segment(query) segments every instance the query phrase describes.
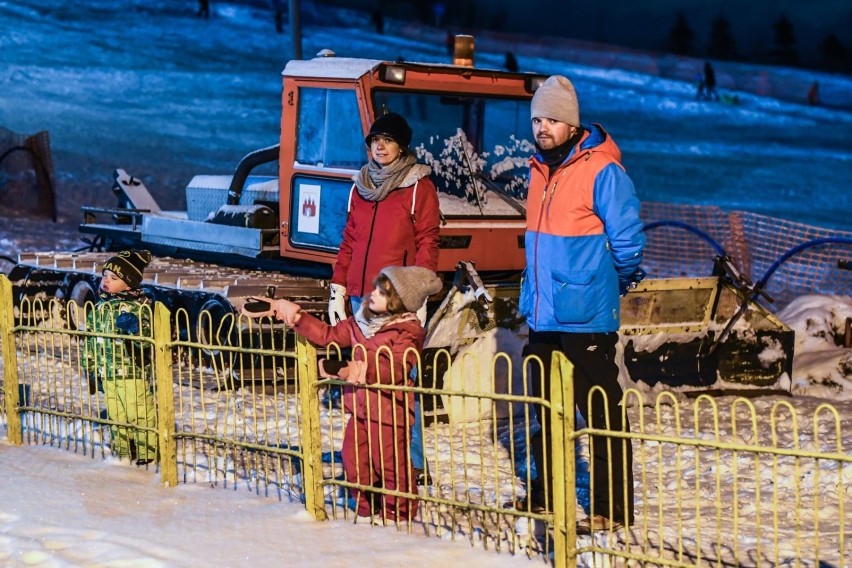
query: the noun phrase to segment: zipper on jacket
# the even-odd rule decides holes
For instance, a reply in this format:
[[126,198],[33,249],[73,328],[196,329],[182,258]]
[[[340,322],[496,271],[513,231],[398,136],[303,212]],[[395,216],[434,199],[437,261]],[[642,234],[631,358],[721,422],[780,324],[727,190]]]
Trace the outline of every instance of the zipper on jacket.
[[[562,177],[567,173],[570,163],[563,166],[562,170],[557,179],[554,179],[550,188],[550,193],[549,198],[545,206],[545,207],[549,216],[549,208],[553,201],[556,192],[557,186]],[[547,198],[548,192],[546,187],[543,196],[543,203],[546,196]]]
[[372,238],[374,230],[378,207],[378,202],[373,202],[373,215],[370,228],[363,266],[361,281],[361,296],[363,298],[366,287],[365,285],[366,273],[371,245]]
[[[552,203],[557,187],[558,183],[567,172],[571,164],[579,158],[575,157],[561,167],[561,171],[556,179],[552,176],[548,176],[544,188],[542,198],[542,204],[536,228],[533,258],[533,268],[535,279],[535,298],[533,315],[536,322],[538,318],[539,294],[539,284],[540,280],[538,274],[538,243],[541,230],[540,228],[545,211],[549,214],[549,208]],[[549,197],[548,196],[548,185],[550,186]]]
[[[536,227],[533,251],[533,271],[535,279],[535,299],[533,313],[534,322],[538,320],[538,311],[540,294],[539,289],[540,279],[538,273],[538,247],[542,221],[546,210],[549,214],[549,208],[559,180],[552,177],[554,176],[548,176],[543,190],[542,201],[542,205]],[[567,172],[567,163],[562,169],[559,179]],[[550,198],[548,201],[548,185],[550,185]]]
[[[557,188],[558,184],[565,175],[572,164],[579,159],[579,155],[562,166],[559,174],[554,180],[554,176],[549,177],[545,185],[542,197],[542,206],[537,223],[534,250],[533,260],[535,280],[535,287],[534,320],[538,321],[539,293],[539,284],[540,280],[538,276],[538,242],[541,230],[540,228],[545,211],[549,217],[549,209],[553,201]],[[590,151],[586,153],[586,159],[588,160],[592,153]],[[550,190],[548,193],[548,185],[550,185]]]
[[[533,260],[533,271],[535,279],[535,298],[533,314],[533,321],[537,322],[538,318],[539,294],[539,287],[540,279],[538,273],[538,247],[542,221],[545,207],[543,206],[540,209],[539,217],[537,222],[535,236]],[[545,190],[543,191],[542,204],[544,205],[545,199],[547,195],[547,185],[545,185]]]

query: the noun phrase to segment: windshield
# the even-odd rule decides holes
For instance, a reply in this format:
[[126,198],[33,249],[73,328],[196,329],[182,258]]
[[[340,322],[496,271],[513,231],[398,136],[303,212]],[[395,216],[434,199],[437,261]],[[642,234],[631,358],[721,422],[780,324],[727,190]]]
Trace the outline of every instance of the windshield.
[[527,188],[528,160],[535,148],[530,139],[529,101],[525,99],[489,98],[473,96],[445,95],[437,93],[408,93],[377,91],[373,95],[377,115],[394,111],[405,116],[413,130],[411,148],[420,162],[430,165],[434,171],[432,177],[439,191],[442,213],[446,216],[524,216]]

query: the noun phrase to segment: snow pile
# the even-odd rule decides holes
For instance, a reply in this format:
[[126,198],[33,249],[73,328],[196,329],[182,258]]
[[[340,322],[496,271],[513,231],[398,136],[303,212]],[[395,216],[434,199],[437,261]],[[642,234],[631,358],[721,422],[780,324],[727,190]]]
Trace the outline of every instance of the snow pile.
[[834,296],[806,295],[795,300],[777,314],[778,318],[795,331],[796,341],[793,365],[792,392],[797,395],[807,395],[835,400],[852,400],[852,349],[845,348],[847,320],[852,318],[852,296]]

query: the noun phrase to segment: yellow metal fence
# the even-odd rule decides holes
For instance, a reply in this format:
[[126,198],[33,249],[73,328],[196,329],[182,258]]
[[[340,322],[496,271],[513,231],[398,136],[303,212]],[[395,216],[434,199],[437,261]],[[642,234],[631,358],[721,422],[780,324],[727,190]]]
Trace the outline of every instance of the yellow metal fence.
[[[532,357],[519,364],[502,352],[487,358],[467,355],[454,362],[446,351],[438,351],[436,361],[418,361],[417,373],[429,366],[445,370],[442,385],[428,388],[418,381],[384,390],[417,397],[423,410],[420,425],[402,423],[405,430],[420,426],[429,479],[421,486],[389,487],[343,476],[341,449],[348,413],[325,394],[341,382],[317,378],[317,358],[340,358],[339,350],[318,351],[274,322],[202,317],[193,325],[187,313],[169,314],[160,303],[152,309],[153,331],[150,337],[105,334],[104,341],[134,341],[140,348],[132,353],[151,370],[150,386],[157,399],[158,461],[145,466],[157,471],[166,484],[201,483],[228,489],[241,489],[287,501],[302,501],[315,518],[354,518],[352,491],[367,491],[378,499],[408,498],[418,502],[416,515],[375,514],[371,522],[392,524],[404,531],[461,540],[501,553],[528,555],[559,566],[847,566],[852,523],[852,403],[792,399],[695,396],[662,391],[649,401],[649,393],[627,390],[621,407],[631,425],[630,432],[610,431],[605,424],[583,424],[574,413],[570,362],[558,356],[548,363]],[[0,276],[0,339],[2,346],[4,412],[8,439],[13,443],[49,444],[89,456],[109,457],[114,427],[137,433],[134,424],[114,422],[105,412],[104,393],[90,391],[81,360],[81,344],[92,335],[80,326],[88,306],[34,301],[13,308],[9,281]],[[590,454],[589,436],[607,437],[611,445],[632,443],[635,521],[624,529],[578,536],[575,522],[588,513],[594,464]],[[526,449],[537,426],[532,404],[543,404],[551,410],[554,482],[550,513],[517,507],[536,469]],[[548,401],[531,398],[528,378],[533,365],[551,365],[552,391]],[[484,374],[491,380],[466,389],[454,374]]]

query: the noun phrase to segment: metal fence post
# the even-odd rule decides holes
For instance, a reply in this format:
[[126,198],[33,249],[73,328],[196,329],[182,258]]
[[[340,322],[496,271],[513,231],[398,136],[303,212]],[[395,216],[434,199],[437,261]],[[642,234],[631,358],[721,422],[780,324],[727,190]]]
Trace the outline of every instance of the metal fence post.
[[169,347],[172,335],[169,310],[162,303],[158,302],[154,306],[152,331],[154,343],[154,377],[156,386],[157,404],[157,421],[160,467],[160,474],[163,484],[168,487],[176,487],[178,478],[177,473],[177,455],[175,433],[174,385],[172,367],[172,354]]
[[7,435],[11,444],[22,445],[22,433],[18,406],[20,402],[17,369],[17,355],[13,330],[14,326],[14,309],[12,293],[12,285],[9,279],[4,275],[0,273],[0,345],[4,366],[4,398],[7,420]]
[[552,353],[550,376],[551,431],[553,454],[552,464],[554,481],[552,498],[554,518],[554,567],[561,568],[568,566],[575,567],[577,561],[575,552],[577,539],[576,530],[576,462],[574,433],[575,429],[575,408],[573,386],[573,364],[559,351]]
[[298,370],[297,377],[302,416],[302,424],[303,428],[301,433],[303,462],[302,475],[302,484],[305,497],[305,504],[308,511],[316,520],[327,520],[328,516],[324,506],[324,497],[322,479],[322,452],[319,409],[320,405],[316,383],[318,379],[317,356],[316,349],[303,337],[297,335],[296,349]]

